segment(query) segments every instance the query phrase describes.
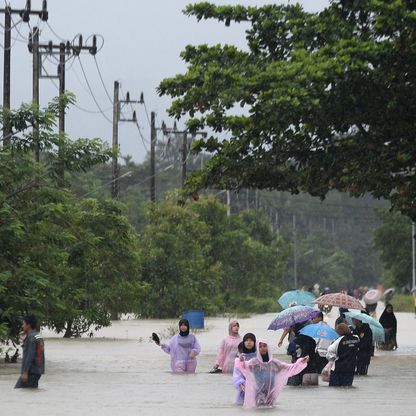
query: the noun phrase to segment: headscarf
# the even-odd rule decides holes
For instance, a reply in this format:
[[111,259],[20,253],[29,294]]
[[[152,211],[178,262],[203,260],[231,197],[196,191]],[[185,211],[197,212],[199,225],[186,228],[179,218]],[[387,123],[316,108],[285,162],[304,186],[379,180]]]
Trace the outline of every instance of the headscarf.
[[[179,322],[178,327],[179,325],[179,335],[181,336],[185,336],[189,335],[190,329],[189,321],[186,319],[181,319]],[[187,326],[187,331],[182,332],[180,329],[180,326],[183,324]]]
[[[252,333],[248,333],[244,335],[243,340],[243,353],[246,354],[255,353],[256,351],[256,338],[254,334]],[[244,344],[247,339],[250,339],[254,341],[254,345],[253,348],[249,349],[245,347],[245,344]]]
[[[266,362],[266,363],[272,360],[273,359],[271,351],[268,343],[266,340],[261,339],[257,342],[256,346],[257,348],[257,359],[261,362]],[[259,345],[260,343],[268,345],[267,346],[267,351],[268,351],[265,355],[261,355],[260,352]]]
[[[396,329],[397,327],[397,320],[393,311],[393,307],[391,304],[387,304],[381,316],[380,317],[379,321],[383,328],[391,328]],[[388,312],[387,310],[388,306],[392,308],[392,312]]]
[[232,332],[232,328],[235,324],[239,324],[237,320],[233,320],[229,322],[229,325],[228,330],[229,336],[235,337],[239,337],[239,333],[235,334]]

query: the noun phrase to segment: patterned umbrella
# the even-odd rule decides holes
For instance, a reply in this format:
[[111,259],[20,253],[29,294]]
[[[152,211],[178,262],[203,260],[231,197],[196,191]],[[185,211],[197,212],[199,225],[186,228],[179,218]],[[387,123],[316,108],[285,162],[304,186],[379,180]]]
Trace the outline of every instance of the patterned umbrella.
[[323,322],[320,322],[316,324],[311,324],[307,325],[300,330],[301,334],[314,338],[330,340],[334,340],[338,338],[339,334],[327,324]]
[[369,324],[373,334],[373,341],[380,342],[384,343],[385,339],[385,332],[382,326],[377,320],[366,314],[358,312],[346,312],[344,313],[349,324],[352,324],[352,318],[357,319],[365,323]]
[[268,330],[276,330],[284,328],[289,328],[294,325],[298,323],[304,322],[316,316],[319,312],[319,310],[308,306],[302,306],[298,305],[285,309],[278,314],[269,325]]
[[313,307],[313,302],[316,298],[312,293],[308,291],[296,290],[292,290],[284,293],[282,295],[278,300],[278,302],[284,310],[290,306],[299,305],[309,306]]
[[324,305],[335,306],[341,307],[349,309],[357,309],[361,310],[363,307],[359,300],[355,298],[344,293],[331,293],[329,294],[323,295],[316,299],[313,303],[320,305]]
[[367,291],[363,298],[364,302],[368,305],[373,305],[375,304],[381,299],[382,295],[381,291],[377,289],[372,289],[368,291]]

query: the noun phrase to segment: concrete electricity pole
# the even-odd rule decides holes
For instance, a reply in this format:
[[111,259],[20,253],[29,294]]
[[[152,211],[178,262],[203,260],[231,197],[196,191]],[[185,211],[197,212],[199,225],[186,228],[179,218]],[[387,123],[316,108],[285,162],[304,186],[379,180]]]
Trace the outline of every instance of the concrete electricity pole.
[[113,121],[112,144],[113,155],[112,160],[112,173],[111,194],[112,198],[118,200],[119,196],[119,184],[117,179],[119,175],[118,174],[118,153],[119,149],[118,140],[118,124],[120,117],[119,89],[119,82],[115,80],[114,85],[113,108]]
[[120,118],[121,109],[122,105],[127,104],[131,105],[134,104],[144,104],[144,97],[142,92],[139,100],[130,100],[130,93],[127,91],[125,99],[121,100],[119,98],[120,85],[118,81],[114,81],[113,113],[113,125],[112,148],[114,154],[112,160],[112,181],[111,194],[113,199],[119,199],[119,177],[118,154],[119,149],[118,132],[118,122],[134,122],[138,127],[136,111],[133,111],[132,118]]
[[[13,9],[8,5],[4,9],[0,9],[0,13],[5,14],[4,27],[4,62],[3,85],[3,109],[10,109],[10,105],[11,85],[10,81],[11,73],[11,29],[12,31],[11,23],[13,14],[19,15],[25,23],[30,22],[30,15],[36,15],[43,21],[48,21],[47,1],[43,0],[42,5],[42,10],[31,10],[31,1],[27,0],[26,5],[24,9]],[[10,127],[6,121],[3,125],[3,143],[6,147],[10,142],[10,133],[11,135]]]
[[[28,49],[33,55],[33,104],[39,107],[39,81],[41,78],[58,79],[59,83],[59,94],[60,98],[65,92],[65,76],[67,56],[79,56],[82,51],[86,50],[92,55],[97,54],[97,40],[96,36],[92,36],[92,45],[83,45],[83,39],[81,34],[79,37],[79,41],[77,45],[72,45],[70,41],[54,44],[51,40],[47,43],[39,43],[39,30],[35,26],[29,38]],[[57,75],[42,75],[42,55],[59,55],[59,63],[57,69]],[[59,133],[63,143],[65,132],[65,107],[60,105],[59,112]],[[64,185],[64,163],[62,155],[62,144],[59,148],[60,163],[59,182],[60,187]],[[37,140],[39,135],[38,126],[34,125],[34,139]],[[35,150],[35,160],[39,162],[39,145]]]

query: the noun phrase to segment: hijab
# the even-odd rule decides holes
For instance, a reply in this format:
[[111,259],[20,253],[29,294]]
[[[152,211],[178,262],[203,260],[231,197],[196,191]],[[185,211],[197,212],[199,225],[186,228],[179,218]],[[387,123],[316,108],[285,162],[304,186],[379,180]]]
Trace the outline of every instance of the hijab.
[[238,334],[234,334],[232,331],[232,327],[236,324],[239,324],[238,321],[234,320],[233,320],[229,322],[229,325],[228,330],[229,336],[236,337],[234,338],[238,338],[241,336],[237,333]]
[[[385,328],[396,328],[397,326],[397,321],[395,315],[393,311],[393,307],[391,304],[387,304],[379,320],[380,324]],[[390,312],[387,311],[387,307],[388,308],[391,307],[392,311]]]
[[[179,322],[178,327],[179,325],[179,335],[184,337],[188,335],[189,335],[190,329],[189,321],[186,319],[181,319]],[[182,324],[186,325],[187,329],[186,331],[182,332],[180,329],[180,327]]]
[[[265,340],[260,339],[257,344],[256,346],[257,348],[257,359],[261,362],[267,363],[273,359],[272,354],[268,342]],[[260,343],[268,345],[267,346],[267,350],[266,354],[262,355],[261,356],[259,347]]]
[[[254,334],[252,333],[248,333],[244,335],[243,339],[243,351],[241,351],[245,354],[255,353],[256,351],[256,338]],[[254,345],[253,348],[250,349],[246,348],[245,344],[244,343],[247,339],[250,339],[254,341]]]

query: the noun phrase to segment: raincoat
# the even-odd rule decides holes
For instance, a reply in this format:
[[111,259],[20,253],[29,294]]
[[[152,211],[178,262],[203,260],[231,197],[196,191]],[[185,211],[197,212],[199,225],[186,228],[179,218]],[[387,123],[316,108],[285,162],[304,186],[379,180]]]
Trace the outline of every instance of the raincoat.
[[238,351],[238,346],[242,340],[242,337],[239,335],[234,335],[231,330],[233,325],[238,321],[231,321],[229,324],[229,330],[228,328],[229,335],[225,337],[221,343],[218,353],[215,365],[222,369],[222,373],[233,373],[234,366],[234,362],[236,358]]
[[171,338],[169,344],[161,343],[161,349],[168,354],[170,354],[171,360],[171,368],[174,373],[187,372],[191,373],[195,372],[197,362],[196,358],[190,358],[189,355],[192,351],[197,355],[200,353],[201,349],[199,344],[194,335],[190,334],[183,336],[179,333]]
[[264,363],[259,351],[259,343],[269,344],[266,342],[261,340],[256,344],[257,356],[249,361],[236,362],[237,367],[242,373],[246,379],[244,402],[244,408],[250,408],[261,407],[265,406],[272,407],[280,392],[286,383],[288,378],[302,371],[307,365],[306,358],[302,358],[293,364],[289,364],[273,359],[269,345],[268,346],[268,354],[269,360]]
[[242,405],[244,402],[245,392],[240,388],[243,384],[245,387],[246,379],[241,370],[241,366],[239,366],[240,361],[245,360],[243,361],[248,361],[256,357],[256,352],[252,353],[245,353],[241,354],[242,359],[239,357],[236,358],[234,362],[233,379],[233,384],[237,391],[236,404]]

